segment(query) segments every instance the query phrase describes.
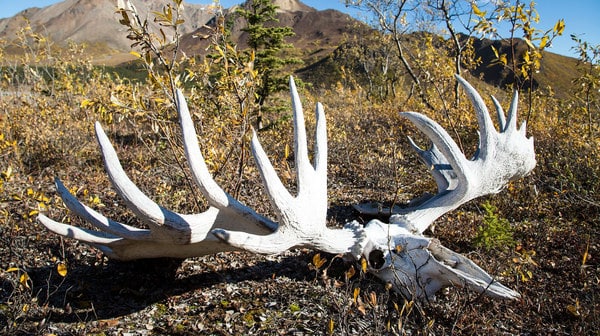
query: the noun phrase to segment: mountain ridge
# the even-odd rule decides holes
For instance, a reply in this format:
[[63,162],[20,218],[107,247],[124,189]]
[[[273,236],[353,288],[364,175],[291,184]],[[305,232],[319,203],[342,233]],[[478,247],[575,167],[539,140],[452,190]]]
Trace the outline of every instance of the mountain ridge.
[[[115,0],[65,0],[40,9],[36,7],[27,9],[9,18],[0,19],[0,38],[10,41],[16,39],[18,30],[28,23],[34,32],[43,34],[55,42],[60,44],[69,41],[92,44],[103,44],[116,51],[128,51],[132,42],[126,38],[125,32],[126,28],[119,23],[119,17]],[[207,5],[186,4],[182,16],[185,21],[181,26],[181,33],[188,33],[205,24],[212,16],[206,9]],[[161,0],[132,0],[142,18],[147,17],[151,11],[161,11],[163,4]],[[149,21],[149,25],[153,30],[158,31],[158,24]]]
[[[10,18],[0,19],[0,38],[9,41],[16,38],[16,33],[26,23],[21,17],[27,17],[33,30],[59,43],[71,40],[78,43],[85,43],[103,55],[94,55],[96,64],[116,65],[136,58],[129,54],[132,42],[126,38],[126,28],[119,23],[120,16],[116,11],[116,0],[66,0],[43,8],[29,8]],[[346,42],[349,36],[363,36],[372,29],[360,21],[346,14],[336,10],[317,10],[297,0],[274,0],[275,5],[279,6],[277,11],[278,25],[293,27],[295,35],[286,40],[295,46],[295,50],[305,62],[305,71],[329,71],[328,79],[335,82],[335,74],[340,72],[339,65],[346,61],[335,58],[335,51]],[[209,5],[184,4],[185,9],[182,14],[185,21],[181,26],[181,49],[189,56],[205,54],[209,41],[198,37],[205,35],[214,17],[214,9]],[[512,74],[494,61],[491,45],[504,54],[511,55],[510,44],[504,41],[475,38],[474,46],[477,56],[481,57],[482,65],[473,70],[470,74],[494,86],[503,86],[510,85],[512,81]],[[534,88],[552,86],[555,92],[563,94],[569,90],[570,84],[576,73],[576,59],[544,51],[540,73],[535,75]],[[142,18],[149,17],[152,11],[161,11],[165,1],[157,0],[132,0]],[[236,18],[231,29],[231,38],[240,50],[246,48],[247,34],[242,30],[243,24],[242,19]],[[516,56],[520,59],[526,47],[522,41],[517,40],[515,44]],[[223,10],[226,16],[235,11],[238,6],[247,6],[246,2]],[[158,24],[148,21],[154,31],[158,31]],[[315,65],[330,64],[325,68]]]

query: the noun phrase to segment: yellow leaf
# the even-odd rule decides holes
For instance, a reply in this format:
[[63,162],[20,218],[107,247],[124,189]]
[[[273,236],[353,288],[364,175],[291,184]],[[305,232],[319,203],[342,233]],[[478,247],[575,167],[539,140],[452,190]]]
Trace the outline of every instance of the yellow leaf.
[[333,319],[330,319],[328,325],[328,329],[329,335],[332,335],[334,331],[334,323]]
[[582,266],[585,266],[587,261],[589,257],[589,245],[590,241],[588,237],[588,241],[582,258]]
[[10,166],[5,170],[7,171],[2,172],[2,176],[5,180],[9,180],[12,174],[12,167]]
[[86,107],[94,105],[94,102],[90,100],[86,99],[85,99],[81,102],[80,107],[82,108],[86,108]]
[[545,48],[549,39],[549,37],[547,36],[543,36],[540,43],[539,48],[541,49]]
[[502,54],[501,56],[500,54],[499,60],[503,65],[507,65],[507,63],[508,63],[506,54]]
[[313,265],[318,269],[322,267],[326,261],[326,259],[321,257],[319,253],[318,253],[313,256]]
[[476,16],[483,17],[485,16],[486,12],[481,11],[476,5],[473,1],[471,4],[473,12]]
[[356,305],[358,295],[360,294],[360,288],[356,287],[353,292],[353,301]]
[[[491,48],[496,58],[499,58],[499,53],[497,49],[492,45]],[[433,169],[433,167],[430,168]]]
[[346,275],[346,279],[350,279],[354,276],[356,272],[353,266],[351,266],[349,270],[348,268],[348,272],[347,270],[345,274]]
[[67,268],[65,264],[66,263],[60,262],[57,266],[57,271],[60,276],[65,277],[67,274]]
[[362,269],[363,273],[366,273],[367,269],[367,260],[365,258],[361,258],[361,271]]
[[27,273],[25,272],[20,276],[19,281],[23,286],[29,289],[30,287],[28,282],[30,279]]
[[284,160],[287,160],[289,156],[290,152],[290,149],[288,144],[285,145],[284,154]]
[[565,24],[564,19],[559,19],[561,20],[558,20],[553,29],[554,32],[558,35],[562,35],[564,31],[565,27]]
[[101,201],[99,197],[96,195],[92,196],[90,196],[90,202],[95,205],[101,205]]
[[215,48],[220,55],[221,57],[225,57],[225,55],[223,49],[217,45],[216,47],[215,45]]
[[142,57],[141,54],[135,51],[130,51],[130,54],[138,58],[141,58]]

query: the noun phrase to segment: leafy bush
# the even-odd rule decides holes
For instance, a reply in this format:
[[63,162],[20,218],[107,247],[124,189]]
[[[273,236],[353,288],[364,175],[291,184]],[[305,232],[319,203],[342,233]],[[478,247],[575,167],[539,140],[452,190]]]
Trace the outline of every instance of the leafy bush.
[[488,201],[481,205],[485,212],[483,220],[483,225],[478,226],[477,230],[477,234],[474,240],[474,244],[479,247],[483,247],[487,250],[503,247],[510,247],[515,246],[515,241],[513,237],[513,229],[509,221],[505,218],[501,218],[497,213],[498,209]]

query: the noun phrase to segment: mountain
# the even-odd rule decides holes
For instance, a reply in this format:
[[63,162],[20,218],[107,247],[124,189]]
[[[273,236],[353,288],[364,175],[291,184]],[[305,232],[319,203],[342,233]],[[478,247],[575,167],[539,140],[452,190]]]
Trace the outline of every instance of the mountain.
[[[132,58],[127,55],[133,42],[126,38],[126,28],[119,23],[120,14],[116,12],[117,0],[66,0],[44,8],[29,8],[10,18],[0,19],[0,38],[10,42],[17,38],[17,32],[26,25],[26,17],[34,31],[59,44],[69,41],[87,44],[90,51],[94,56],[113,55],[117,53],[124,53],[126,58],[117,58],[122,61]],[[298,49],[304,51],[304,56],[309,55],[315,60],[338,47],[346,34],[361,24],[350,16],[335,10],[319,11],[297,0],[274,0],[274,4],[278,6],[277,15],[280,25],[292,27],[297,35],[288,39]],[[182,14],[185,21],[181,27],[182,38],[181,43],[182,50],[188,55],[203,54],[208,42],[197,37],[205,34],[207,25],[214,20],[214,8],[210,5],[194,5],[183,2],[185,9]],[[150,12],[159,11],[169,1],[161,0],[132,0],[142,18],[154,16]],[[232,40],[241,48],[246,48],[247,35],[242,31],[243,21],[238,18],[232,26]],[[234,12],[237,6],[224,10],[226,16]],[[158,25],[148,20],[154,32],[158,32]],[[95,60],[98,64],[110,58],[103,57]],[[109,63],[117,63],[114,56],[109,56],[113,58]],[[169,35],[169,29],[164,29],[165,33]],[[245,3],[238,6],[249,6]]]
[[[278,25],[292,27],[296,35],[286,40],[294,45],[293,55],[303,59],[305,68],[299,70],[299,75],[310,81],[330,85],[342,79],[343,69],[349,69],[361,76],[364,65],[360,63],[356,52],[373,54],[381,50],[381,40],[370,38],[372,30],[365,24],[337,10],[317,10],[297,0],[273,0],[277,8]],[[70,40],[88,45],[88,49],[95,58],[95,63],[112,65],[133,59],[129,54],[131,41],[126,38],[126,28],[119,23],[120,16],[116,11],[117,0],[65,0],[47,7],[27,9],[11,18],[0,19],[0,39],[11,41],[16,39],[16,34],[26,23],[24,16],[28,19],[33,30],[49,38],[57,44]],[[181,27],[180,47],[189,56],[205,54],[209,41],[201,37],[208,35],[208,28],[215,23],[214,8],[210,5],[193,5],[184,3],[185,9],[182,14],[185,21]],[[471,74],[495,86],[510,85],[513,79],[510,71],[493,62],[495,57],[491,45],[510,58],[512,54],[509,42],[473,38],[475,53],[483,61]],[[544,51],[540,72],[535,75],[534,88],[552,86],[557,93],[563,94],[567,92],[576,73],[577,60]],[[247,34],[242,31],[244,24],[241,18],[235,19],[231,16],[237,6],[224,10],[225,17],[232,20],[231,37],[240,50],[246,48]],[[169,0],[132,0],[142,17],[152,17],[151,11],[160,11]],[[527,44],[520,40],[515,40],[515,57],[521,61]],[[407,34],[404,39],[413,41],[410,45],[419,47],[423,37],[419,33]],[[153,30],[157,32],[157,24],[148,20]],[[444,53],[448,52],[441,44],[435,47]],[[167,36],[170,29],[164,29]],[[238,6],[248,6],[247,2]]]
[[[369,29],[366,25],[346,14],[335,10],[317,10],[296,0],[274,0],[275,5],[279,6],[276,15],[278,21],[277,25],[291,27],[296,34],[286,39],[287,42],[293,44],[294,48],[302,52],[302,57],[306,63],[315,61],[331,52],[343,42],[347,35],[358,33],[362,30]],[[208,27],[215,23],[210,21],[205,27],[201,27],[195,31],[182,37],[181,47],[188,55],[203,54],[209,42],[198,37],[208,35]],[[232,21],[231,38],[237,45],[239,50],[247,47],[247,33],[243,32],[244,22],[240,17]],[[236,6],[228,9],[228,13],[234,13]]]
[[[0,38],[9,41],[15,40],[18,31],[26,25],[26,17],[34,31],[48,37],[55,42],[71,41],[99,46],[119,51],[126,51],[130,50],[131,41],[126,38],[126,28],[119,23],[120,16],[116,11],[116,0],[67,0],[42,8],[29,8],[10,18],[0,19]],[[206,5],[198,5],[186,4],[182,14],[185,22],[182,26],[182,33],[188,33],[200,27],[210,20],[212,16]],[[142,18],[146,17],[150,11],[160,11],[166,2],[159,0],[132,0]],[[157,32],[157,24],[150,22],[150,26]],[[167,28],[164,33],[169,33]]]

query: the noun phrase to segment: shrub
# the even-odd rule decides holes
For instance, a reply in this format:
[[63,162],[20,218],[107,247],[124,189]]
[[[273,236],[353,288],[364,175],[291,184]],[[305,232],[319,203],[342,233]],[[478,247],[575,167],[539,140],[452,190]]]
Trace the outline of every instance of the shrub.
[[474,239],[474,243],[476,246],[485,248],[487,251],[498,247],[510,247],[515,246],[515,241],[513,237],[513,230],[508,220],[499,216],[497,212],[497,208],[487,201],[481,205],[485,212],[483,221],[483,225],[479,226],[477,230],[477,235]]

